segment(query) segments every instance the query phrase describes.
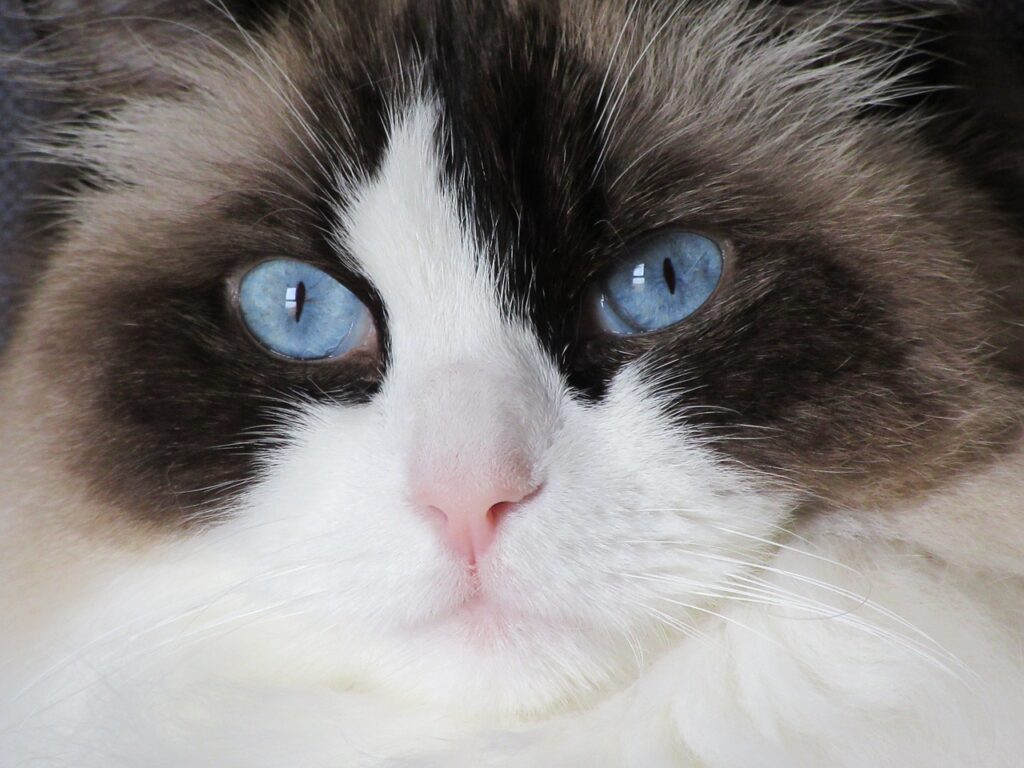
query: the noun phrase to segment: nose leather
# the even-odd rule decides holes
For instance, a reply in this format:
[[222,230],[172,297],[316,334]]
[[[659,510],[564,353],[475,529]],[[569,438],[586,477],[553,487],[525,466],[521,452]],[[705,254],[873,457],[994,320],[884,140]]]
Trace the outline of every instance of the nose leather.
[[521,501],[533,493],[535,488],[528,477],[523,476],[510,481],[506,476],[501,479],[477,478],[478,482],[469,484],[464,481],[435,482],[418,489],[414,499],[439,526],[442,538],[455,553],[473,565],[494,544],[503,517]]

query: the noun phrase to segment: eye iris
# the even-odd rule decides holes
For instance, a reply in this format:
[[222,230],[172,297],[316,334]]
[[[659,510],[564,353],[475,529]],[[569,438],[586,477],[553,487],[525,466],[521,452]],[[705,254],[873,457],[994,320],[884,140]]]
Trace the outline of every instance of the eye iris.
[[366,342],[372,330],[372,321],[364,304],[342,284],[320,270],[305,263],[286,259],[263,262],[251,270],[241,279],[238,295],[238,302],[243,320],[255,338],[264,346],[280,355],[299,360],[313,360],[339,357]]
[[[629,335],[657,330],[677,323],[696,312],[714,293],[722,275],[723,259],[721,250],[715,242],[699,234],[686,232],[667,232],[643,241],[632,251],[631,258],[610,271],[604,279],[596,309],[599,323],[611,334]],[[662,279],[654,279],[659,273]]]

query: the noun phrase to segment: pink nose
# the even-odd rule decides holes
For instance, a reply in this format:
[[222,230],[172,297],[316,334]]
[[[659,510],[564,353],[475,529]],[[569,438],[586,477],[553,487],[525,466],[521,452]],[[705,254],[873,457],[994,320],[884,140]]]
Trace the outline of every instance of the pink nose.
[[526,477],[498,483],[470,484],[463,482],[430,483],[419,485],[413,494],[415,502],[438,524],[442,537],[452,549],[474,566],[496,539],[502,518],[519,503],[538,490]]

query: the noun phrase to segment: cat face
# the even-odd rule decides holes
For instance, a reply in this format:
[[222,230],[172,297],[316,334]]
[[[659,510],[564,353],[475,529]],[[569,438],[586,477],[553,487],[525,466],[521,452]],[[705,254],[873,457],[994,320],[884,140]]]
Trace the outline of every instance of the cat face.
[[[1013,243],[987,199],[960,186],[950,161],[927,149],[915,122],[873,111],[886,94],[885,67],[852,57],[839,73],[820,62],[844,55],[858,22],[746,6],[512,3],[483,9],[454,3],[317,3],[262,17],[248,32],[197,3],[170,28],[152,20],[133,32],[160,52],[144,62],[126,38],[93,112],[59,153],[85,170],[59,247],[29,306],[14,351],[15,367],[62,406],[50,425],[63,483],[79,485],[111,515],[155,536],[192,538],[252,576],[245,588],[257,602],[296,601],[325,638],[344,637],[382,682],[434,698],[526,712],[581,698],[630,674],[649,654],[696,631],[702,615],[742,586],[779,531],[795,517],[861,507],[866,515],[894,498],[926,492],[996,449],[1012,430],[1011,389],[983,343],[998,332],[977,264]],[[706,260],[704,283],[682,268],[698,244]],[[90,62],[87,42],[76,41],[62,60]]]

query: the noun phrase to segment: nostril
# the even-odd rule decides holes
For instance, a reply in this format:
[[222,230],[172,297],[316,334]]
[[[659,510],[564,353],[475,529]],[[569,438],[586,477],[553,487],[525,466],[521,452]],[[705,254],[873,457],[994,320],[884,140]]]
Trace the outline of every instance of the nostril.
[[448,516],[443,509],[433,505],[429,505],[422,508],[427,519],[443,527],[448,525]]
[[495,503],[487,510],[487,521],[496,527],[506,515],[535,498],[541,491],[541,486],[536,486],[525,492],[512,492],[505,494],[506,500]]
[[[497,537],[504,518],[537,495],[541,490],[539,486],[526,489],[507,489],[469,492],[453,484],[443,488],[433,487],[433,499],[425,498],[426,494],[419,494],[420,508],[425,518],[432,523],[449,546],[472,564],[488,549]],[[428,502],[439,498],[438,494],[444,497],[441,504]],[[492,502],[495,497],[501,501]]]
[[498,526],[502,519],[518,502],[505,501],[494,504],[490,507],[486,514],[488,524],[494,527]]

